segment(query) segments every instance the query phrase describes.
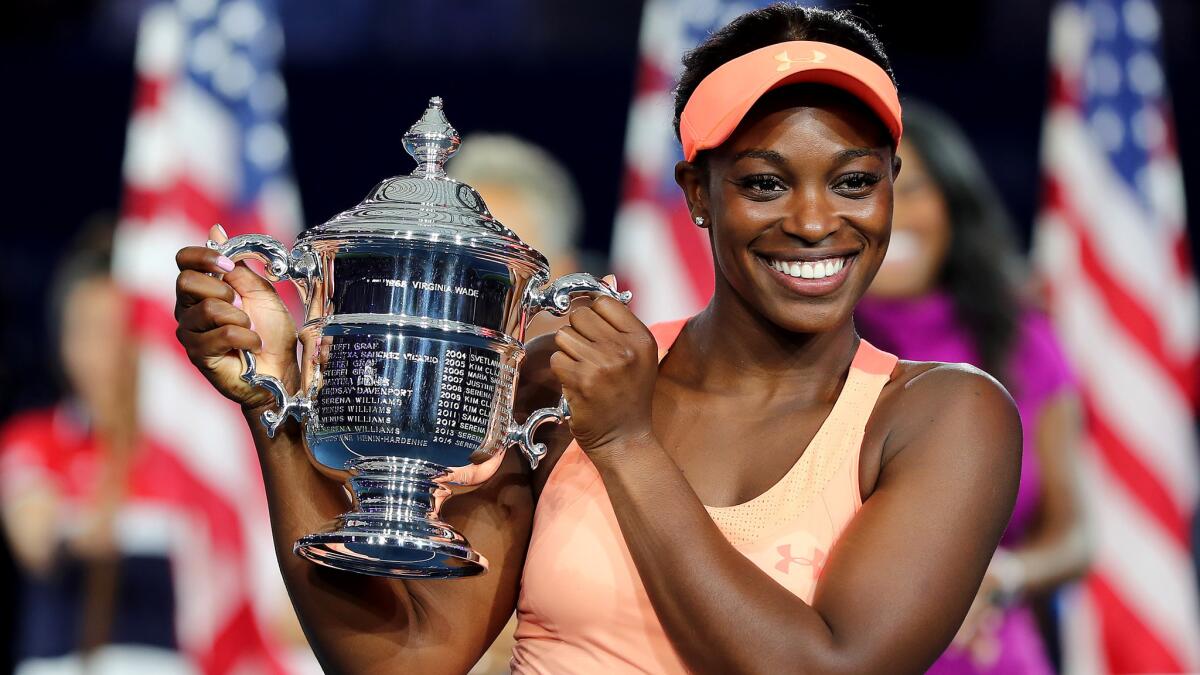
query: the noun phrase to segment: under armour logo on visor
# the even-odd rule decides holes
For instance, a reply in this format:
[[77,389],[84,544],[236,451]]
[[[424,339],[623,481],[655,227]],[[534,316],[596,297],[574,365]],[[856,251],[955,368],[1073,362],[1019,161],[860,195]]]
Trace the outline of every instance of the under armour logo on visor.
[[794,59],[789,57],[788,53],[786,50],[774,56],[774,58],[781,63],[777,67],[777,72],[783,72],[791,69],[793,64],[804,63],[821,63],[825,61],[827,57],[826,53],[819,50],[813,50],[811,55],[799,57]]
[[814,546],[811,558],[804,558],[792,555],[791,544],[785,544],[777,547],[777,552],[782,558],[774,565],[777,570],[785,574],[790,574],[790,567],[793,563],[813,568],[813,578],[819,577],[826,561],[826,552]]

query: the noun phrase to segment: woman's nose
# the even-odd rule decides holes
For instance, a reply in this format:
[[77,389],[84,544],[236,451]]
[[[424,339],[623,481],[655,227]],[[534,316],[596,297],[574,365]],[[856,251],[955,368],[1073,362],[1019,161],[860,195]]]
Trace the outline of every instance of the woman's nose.
[[818,243],[840,228],[841,221],[823,191],[796,191],[790,214],[783,220],[782,229],[786,234],[799,238],[810,244]]

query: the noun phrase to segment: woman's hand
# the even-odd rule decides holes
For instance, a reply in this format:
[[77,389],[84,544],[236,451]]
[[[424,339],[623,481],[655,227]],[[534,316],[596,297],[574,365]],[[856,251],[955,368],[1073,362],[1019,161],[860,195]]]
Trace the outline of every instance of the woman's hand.
[[551,369],[560,382],[571,409],[570,429],[582,448],[590,453],[598,453],[614,441],[647,436],[651,433],[651,404],[657,373],[657,345],[648,328],[621,302],[602,296],[590,305],[571,311],[569,325],[560,328],[554,339],[558,350],[550,359]]
[[981,666],[990,665],[999,656],[1000,646],[997,634],[1003,624],[1005,608],[1021,596],[1024,590],[1023,566],[1017,554],[1000,547],[994,555],[970,609],[953,641],[954,646],[969,653],[974,661]]
[[[270,283],[242,263],[234,264],[214,250],[198,246],[181,249],[175,258],[181,274],[177,277],[175,317],[179,324],[176,334],[192,362],[221,394],[249,409],[274,404],[271,394],[263,389],[252,386],[240,378],[245,366],[236,350],[243,349],[255,353],[257,371],[278,377],[290,391],[299,387],[299,371],[296,356],[296,330],[293,318]],[[223,242],[227,238],[222,228],[214,226],[209,235],[214,241]]]

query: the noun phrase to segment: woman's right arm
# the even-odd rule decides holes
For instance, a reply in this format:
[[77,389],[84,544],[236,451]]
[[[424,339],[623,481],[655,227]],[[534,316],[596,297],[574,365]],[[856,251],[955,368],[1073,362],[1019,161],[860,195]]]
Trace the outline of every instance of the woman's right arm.
[[[275,438],[267,438],[258,416],[273,403],[268,395],[239,380],[242,367],[237,348],[255,352],[260,371],[277,375],[292,392],[300,387],[294,322],[270,284],[243,264],[233,266],[206,247],[190,247],[179,251],[176,314],[179,338],[192,361],[223,395],[241,404],[257,448],[265,482],[275,546],[281,572],[308,640],[327,673],[423,672],[434,673],[466,673],[490,643],[513,611],[532,520],[530,478],[517,453],[508,452],[498,473],[482,487],[448,501],[442,517],[461,532],[491,563],[489,573],[470,579],[403,581],[346,573],[314,565],[292,554],[293,541],[306,534],[318,531],[351,506],[342,486],[319,473],[306,456],[300,426],[293,421],[281,426]],[[234,306],[236,290],[241,306]]]

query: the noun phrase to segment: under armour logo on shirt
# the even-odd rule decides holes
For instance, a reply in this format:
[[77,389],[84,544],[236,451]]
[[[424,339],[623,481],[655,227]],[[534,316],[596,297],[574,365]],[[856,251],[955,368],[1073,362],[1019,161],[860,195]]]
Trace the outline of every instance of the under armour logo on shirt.
[[782,573],[790,574],[791,565],[796,564],[811,567],[813,571],[813,577],[816,578],[820,576],[827,558],[826,552],[814,546],[811,557],[806,558],[793,555],[790,544],[784,544],[777,547],[777,552],[780,556],[780,560],[775,564],[775,568]]

